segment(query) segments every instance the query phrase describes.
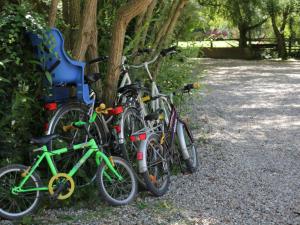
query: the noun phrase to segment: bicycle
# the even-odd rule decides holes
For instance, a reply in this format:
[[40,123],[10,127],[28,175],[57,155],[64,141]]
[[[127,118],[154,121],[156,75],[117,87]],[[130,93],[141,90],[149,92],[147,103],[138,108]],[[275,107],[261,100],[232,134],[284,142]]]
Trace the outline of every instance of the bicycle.
[[[141,68],[145,68],[149,79],[151,83],[151,91],[145,96],[143,96],[143,92],[137,89],[137,91],[131,93],[137,104],[134,106],[125,110],[120,122],[121,131],[119,134],[120,149],[121,148],[123,157],[130,163],[138,174],[138,166],[136,162],[136,157],[138,146],[130,141],[130,135],[146,126],[152,129],[153,125],[150,120],[146,121],[144,119],[146,116],[156,112],[162,109],[165,115],[164,119],[167,125],[169,122],[169,116],[171,112],[171,107],[172,99],[170,96],[160,93],[159,89],[149,69],[149,65],[154,63],[161,57],[163,57],[177,53],[175,47],[171,47],[166,49],[161,50],[158,54],[156,54],[152,60],[146,61],[139,65],[126,65],[126,69],[134,68],[136,69]],[[139,128],[131,129],[131,132],[126,132],[124,131],[133,124],[140,124],[134,126]],[[142,178],[138,180],[145,186]],[[150,107],[147,107],[148,103],[150,103]],[[125,133],[128,136],[124,136]]]
[[[176,110],[175,106],[171,103],[171,110],[169,118],[169,123],[166,130],[164,124],[159,124],[155,127],[150,128],[146,127],[131,136],[131,141],[141,141],[136,154],[136,159],[138,162],[138,171],[143,177],[147,187],[154,196],[161,196],[167,192],[170,182],[170,166],[175,164],[176,159],[182,171],[181,158],[185,163],[186,167],[189,172],[194,173],[197,169],[199,164],[197,151],[192,134],[185,121],[180,118],[179,114]],[[186,93],[192,91],[190,89],[199,88],[199,84],[195,83],[186,85],[173,93],[176,94],[176,92]],[[162,113],[164,114],[163,110],[159,111],[144,119],[153,120],[159,120]],[[179,151],[175,151],[174,144],[175,146],[175,137],[176,133],[178,137],[180,146]]]
[[[91,88],[90,98],[92,102],[91,106],[77,101],[71,101],[58,108],[54,114],[50,122],[47,134],[59,133],[62,138],[58,143],[51,141],[48,148],[59,147],[63,144],[71,144],[78,143],[86,139],[86,134],[79,131],[76,133],[65,133],[62,128],[66,125],[75,120],[89,121],[95,110],[96,94]],[[93,123],[89,123],[89,128],[91,132],[95,134],[96,142],[101,145],[102,145],[104,150],[108,148],[110,151],[114,150],[115,154],[120,154],[121,150],[119,145],[122,144],[115,136],[111,134],[109,126],[113,127],[115,131],[114,133],[120,135],[121,132],[127,132],[122,130],[118,124],[112,124],[117,120],[114,120],[112,115],[107,116],[103,116],[103,114],[97,114],[96,118]],[[119,90],[115,105],[122,105],[125,107],[131,107],[136,103],[127,104],[133,98],[128,94],[139,88],[139,85],[132,83],[128,71],[125,66],[128,57],[142,54],[149,51],[147,49],[143,49],[134,54],[122,57],[122,78],[119,86]],[[91,178],[84,182],[81,182],[81,186],[87,185],[93,182],[95,175],[91,173],[87,176]],[[90,64],[104,60],[104,56],[88,62]],[[67,167],[68,163],[64,163],[64,167]],[[68,161],[72,161],[73,159],[69,157]],[[105,152],[110,155],[111,152]],[[56,159],[59,161],[62,159]]]
[[[128,204],[133,201],[137,193],[137,183],[135,175],[130,165],[124,160],[118,157],[112,156],[108,158],[99,148],[95,140],[90,133],[85,122],[81,121],[77,121],[65,129],[80,129],[84,128],[90,139],[86,142],[55,150],[49,151],[46,144],[59,136],[55,134],[46,136],[39,138],[33,138],[30,142],[43,146],[33,150],[33,152],[40,152],[31,166],[27,167],[23,165],[15,164],[4,167],[0,169],[0,216],[4,218],[12,220],[17,219],[34,212],[37,208],[41,200],[43,193],[48,191],[50,196],[51,200],[64,200],[71,197],[75,189],[75,183],[73,178],[76,174],[81,166],[93,155],[95,155],[95,161],[98,166],[97,173],[97,182],[100,194],[106,202],[112,205],[121,205]],[[80,151],[78,150],[88,149],[80,159],[74,164],[73,168],[66,173],[58,171],[52,159],[53,156],[65,154],[71,151]],[[46,160],[52,174],[52,176],[49,180],[48,185],[43,185],[39,175],[35,172],[43,160]]]

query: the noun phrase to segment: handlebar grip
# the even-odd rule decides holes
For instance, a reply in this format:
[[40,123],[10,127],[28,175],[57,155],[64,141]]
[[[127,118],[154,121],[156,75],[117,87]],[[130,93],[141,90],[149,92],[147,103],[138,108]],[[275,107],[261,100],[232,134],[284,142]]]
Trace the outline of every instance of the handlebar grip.
[[164,57],[168,55],[169,54],[178,52],[177,51],[176,46],[174,46],[169,48],[163,49],[162,49],[160,53],[162,57],[163,56]]
[[163,96],[159,95],[157,96],[146,96],[142,98],[143,103],[148,103],[148,102],[156,100],[160,98],[161,97]]
[[199,89],[200,87],[200,83],[199,82],[195,82],[195,83],[185,85],[183,88],[184,91],[190,91],[192,89]]

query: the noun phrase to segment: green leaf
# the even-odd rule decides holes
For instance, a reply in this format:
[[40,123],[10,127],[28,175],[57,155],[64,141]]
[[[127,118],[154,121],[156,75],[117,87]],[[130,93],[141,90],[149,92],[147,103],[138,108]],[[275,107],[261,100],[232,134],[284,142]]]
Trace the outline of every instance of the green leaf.
[[5,78],[0,76],[0,82],[12,83],[9,81],[9,80]]
[[3,62],[0,61],[0,66],[1,66],[5,69],[6,68]]
[[52,84],[52,77],[51,72],[50,74],[47,70],[45,73],[45,74],[48,81],[51,86]]

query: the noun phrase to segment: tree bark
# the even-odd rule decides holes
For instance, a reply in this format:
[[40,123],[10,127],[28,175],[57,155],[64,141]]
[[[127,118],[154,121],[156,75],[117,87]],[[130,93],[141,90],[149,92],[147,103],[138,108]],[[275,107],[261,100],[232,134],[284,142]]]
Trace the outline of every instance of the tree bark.
[[[171,14],[172,13],[174,14],[169,15],[170,20],[169,21],[168,19],[169,23],[159,41],[154,44],[156,50],[158,50],[158,51],[163,48],[167,47],[170,43],[171,38],[170,38],[174,31],[174,29],[179,18],[181,14],[183,9],[188,2],[190,0],[179,0],[175,8],[175,10],[171,10]],[[161,61],[158,61],[155,65],[153,74],[153,78],[156,79],[157,76],[160,69],[161,63]]]
[[170,10],[166,21],[163,23],[162,24],[156,35],[155,40],[153,44],[153,48],[156,49],[161,41],[161,40],[163,37],[171,22],[172,18],[175,13],[176,9],[178,5],[178,1],[176,0],[173,1],[173,2]]
[[50,9],[48,23],[49,27],[54,27],[56,18],[57,10],[58,0],[52,0],[51,3],[51,7]]
[[170,38],[170,37],[173,33],[178,20],[181,14],[183,9],[188,2],[190,0],[180,0],[178,4],[174,14],[172,18],[171,22],[168,27],[164,35],[163,39],[163,43],[158,47],[162,48],[167,46],[168,44],[169,46]]
[[240,48],[244,48],[247,47],[247,35],[248,31],[244,24],[240,24],[238,27],[240,36],[239,37],[239,46]]
[[138,43],[133,50],[133,52],[136,52],[138,48],[143,48],[145,47],[145,43],[146,39],[150,24],[154,9],[157,4],[157,0],[153,0],[151,4],[149,6],[147,10],[143,16],[143,20],[142,21],[139,25],[140,26],[136,29],[136,33],[138,32],[142,32],[140,39]]
[[109,56],[108,71],[105,80],[105,87],[103,99],[104,99],[105,103],[111,106],[115,97],[118,82],[120,73],[120,67],[124,43],[126,29],[130,21],[136,16],[144,12],[153,0],[131,0],[131,1],[122,6],[118,9],[117,14],[116,20],[113,27],[111,45]]
[[73,57],[77,60],[84,60],[85,58],[86,52],[89,46],[89,45],[93,45],[95,44],[94,39],[98,40],[97,39],[96,14],[97,16],[97,0],[86,0],[82,14],[83,16],[81,21],[77,39],[75,43],[72,51]]
[[80,25],[81,13],[81,8],[80,1],[78,0],[68,0],[70,1],[69,10],[69,15],[70,33],[70,45],[73,50],[78,34]]
[[285,40],[284,29],[286,27],[283,27],[283,30],[279,30],[279,29],[276,22],[276,16],[277,15],[273,14],[271,16],[272,25],[277,42],[277,48],[279,57],[281,57],[283,61],[287,59],[287,53]]

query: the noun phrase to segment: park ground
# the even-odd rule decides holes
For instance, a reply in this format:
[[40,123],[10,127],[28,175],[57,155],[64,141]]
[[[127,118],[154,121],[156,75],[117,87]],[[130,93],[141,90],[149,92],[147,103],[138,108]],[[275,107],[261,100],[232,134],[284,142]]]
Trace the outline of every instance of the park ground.
[[283,62],[279,61],[253,61],[231,60],[195,59],[196,68],[194,72],[195,80],[200,74],[206,77],[202,80],[203,88],[192,96],[187,103],[190,112],[189,120],[193,128],[198,147],[200,164],[199,170],[195,174],[173,176],[170,191],[164,196],[160,198],[155,198],[146,193],[141,193],[133,205],[115,208],[103,205],[98,199],[88,207],[69,207],[65,209],[44,210],[30,222],[42,224],[177,224],[201,224],[205,225],[222,224],[270,224],[295,225],[300,223],[300,61]]

